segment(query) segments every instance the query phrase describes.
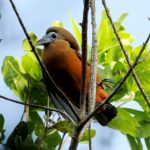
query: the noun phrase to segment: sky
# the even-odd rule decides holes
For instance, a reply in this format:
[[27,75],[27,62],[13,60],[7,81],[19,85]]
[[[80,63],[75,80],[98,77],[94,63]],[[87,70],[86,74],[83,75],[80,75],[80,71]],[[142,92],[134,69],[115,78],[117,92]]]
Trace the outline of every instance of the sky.
[[[14,0],[15,3],[26,27],[28,32],[34,31],[38,37],[42,37],[47,29],[53,22],[57,20],[61,20],[66,28],[73,33],[73,30],[70,21],[70,16],[72,16],[75,20],[78,23],[82,22],[83,4],[82,0],[74,0],[76,1],[68,0],[32,0]],[[106,0],[110,10],[113,20],[115,20],[119,17],[121,13],[127,12],[129,15],[125,20],[123,24],[128,32],[132,34],[135,38],[133,45],[135,47],[143,43],[150,32],[150,22],[147,17],[150,17],[149,5],[150,7],[150,0]],[[21,46],[22,41],[25,37],[8,0],[0,0],[0,12],[1,16],[0,23],[0,39],[3,39],[0,45],[0,68],[1,68],[4,57],[10,55],[19,59],[24,53]],[[97,124],[92,125],[97,131],[96,136],[93,141],[93,149],[96,150],[102,149],[107,150],[111,149],[112,150],[130,150],[126,137],[122,134],[107,127],[102,127]],[[0,113],[2,113],[6,119],[5,122],[5,127],[7,130],[7,135],[10,133],[20,119],[21,114],[22,116],[23,107],[0,99]],[[0,94],[6,96],[17,99],[20,99],[15,96],[5,84],[2,76],[0,72]],[[97,11],[96,15],[97,21],[97,25],[100,23],[101,15],[103,8],[101,0],[96,0],[96,9]],[[78,149],[88,148],[84,145],[80,145]],[[89,28],[89,36],[91,35],[91,31]],[[67,149],[67,144],[64,148],[64,150]]]

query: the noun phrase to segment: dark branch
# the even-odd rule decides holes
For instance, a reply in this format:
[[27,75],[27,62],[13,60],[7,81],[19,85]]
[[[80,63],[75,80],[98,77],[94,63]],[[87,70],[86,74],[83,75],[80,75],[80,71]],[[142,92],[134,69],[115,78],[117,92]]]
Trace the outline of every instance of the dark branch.
[[[81,83],[80,100],[80,117],[81,119],[85,118],[86,106],[86,91],[87,93],[86,89],[87,77],[87,72],[86,74],[87,70],[87,36],[88,20],[89,4],[89,0],[85,0],[84,3],[83,17],[82,24],[82,78]],[[80,134],[82,130],[82,128],[80,128],[76,127],[74,131],[73,135],[69,149],[70,150],[76,150],[79,142]]]
[[66,113],[62,111],[57,109],[44,106],[37,105],[33,104],[24,103],[10,98],[0,95],[0,99],[1,98],[8,101],[19,104],[24,106],[28,106],[33,108],[37,108],[45,110],[54,111],[59,113],[64,116],[70,120],[72,120]]
[[63,141],[65,137],[66,133],[63,133],[63,135],[61,139],[61,143],[59,145],[58,150],[61,150],[63,143]]
[[81,109],[80,117],[83,118],[85,117],[86,107],[86,91],[87,93],[86,89],[87,77],[87,72],[86,74],[87,70],[87,36],[88,22],[88,18],[89,4],[89,0],[85,0],[87,1],[84,1],[84,9],[83,13],[82,28],[82,76],[81,85],[80,100],[80,111]]

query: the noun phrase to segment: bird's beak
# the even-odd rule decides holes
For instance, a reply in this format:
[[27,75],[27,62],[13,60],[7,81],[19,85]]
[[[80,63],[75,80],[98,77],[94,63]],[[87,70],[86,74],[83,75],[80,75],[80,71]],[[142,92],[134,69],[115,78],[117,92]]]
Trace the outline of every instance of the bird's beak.
[[50,43],[51,41],[47,36],[46,34],[45,36],[41,38],[41,39],[37,41],[37,45],[46,45]]

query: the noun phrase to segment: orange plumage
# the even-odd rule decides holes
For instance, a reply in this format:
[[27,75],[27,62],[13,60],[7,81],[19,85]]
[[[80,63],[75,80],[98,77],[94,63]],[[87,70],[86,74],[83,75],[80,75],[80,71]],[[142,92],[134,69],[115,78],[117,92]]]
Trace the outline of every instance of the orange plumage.
[[[44,48],[42,54],[42,60],[45,66],[53,79],[60,88],[67,96],[71,102],[79,108],[80,92],[81,81],[82,61],[81,57],[79,53],[79,47],[76,39],[71,35],[72,34],[63,28],[57,27],[52,27],[47,30],[46,34],[42,39],[38,41],[39,45],[44,45]],[[100,80],[99,79],[97,75],[96,96],[96,104],[102,102],[106,97],[107,99],[108,95],[106,91],[100,86],[99,85]],[[87,89],[86,98],[88,101],[88,92],[90,77],[90,67],[88,64],[87,69]]]

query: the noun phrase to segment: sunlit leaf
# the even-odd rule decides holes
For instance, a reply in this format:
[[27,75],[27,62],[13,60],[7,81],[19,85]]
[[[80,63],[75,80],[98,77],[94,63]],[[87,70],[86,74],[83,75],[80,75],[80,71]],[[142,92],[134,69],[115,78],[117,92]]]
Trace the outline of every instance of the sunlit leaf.
[[81,46],[82,42],[82,37],[81,32],[78,25],[77,24],[73,18],[71,17],[70,19],[74,32],[80,46]]
[[[22,43],[22,47],[24,51],[25,51],[27,55],[31,56],[36,62],[37,60],[33,52],[32,53],[32,49],[27,39],[24,39]],[[37,36],[32,32],[30,32],[29,35],[31,39],[34,46],[38,48],[36,44],[38,40]]]
[[56,21],[51,24],[52,27],[64,27],[62,22],[59,20]]
[[22,66],[27,74],[31,75],[34,79],[39,80],[42,78],[42,74],[41,69],[38,63],[28,55],[24,55],[23,57],[22,55]]
[[20,70],[19,66],[19,62],[16,60],[11,56],[6,56],[3,62],[2,71],[2,73],[4,77],[5,82],[15,94],[19,96],[24,100],[26,97],[27,89],[28,85],[28,81],[23,77],[23,75]]
[[[25,39],[22,44],[23,49],[26,51],[31,51],[32,49],[27,39]],[[38,39],[36,35],[32,32],[30,32],[29,35],[34,45],[36,44]]]
[[124,45],[128,45],[132,44],[132,43],[134,40],[134,38],[131,34],[124,31],[120,31],[119,33],[121,38]]

